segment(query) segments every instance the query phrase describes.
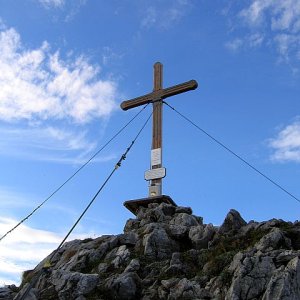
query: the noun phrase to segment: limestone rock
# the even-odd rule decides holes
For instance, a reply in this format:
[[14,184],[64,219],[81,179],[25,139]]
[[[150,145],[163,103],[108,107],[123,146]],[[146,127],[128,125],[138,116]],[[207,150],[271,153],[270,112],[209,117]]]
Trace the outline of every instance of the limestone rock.
[[262,239],[255,245],[256,249],[257,249],[263,252],[268,251],[266,250],[278,249],[281,247],[283,247],[287,249],[290,249],[291,245],[291,241],[285,237],[282,231],[278,228],[273,228],[269,233],[262,237]]
[[124,230],[125,233],[130,232],[139,228],[140,221],[135,219],[131,219],[127,220],[127,221],[125,225]]
[[159,258],[157,259],[167,258],[171,255],[174,250],[176,251],[179,248],[173,240],[167,235],[166,231],[162,228],[158,229],[154,229],[151,233],[145,235],[143,239],[144,250],[144,254],[153,258]]
[[58,294],[59,299],[65,300],[70,299],[74,299],[80,296],[89,294],[97,285],[99,280],[97,274],[84,274],[76,272],[71,272],[56,270],[53,274],[51,282],[54,286],[56,291]]
[[300,291],[300,262],[299,257],[294,257],[296,258],[291,259],[285,268],[283,267],[278,269],[273,275],[269,282],[265,292],[262,299],[264,300],[279,299],[287,299],[294,300],[299,299]]
[[5,286],[0,288],[0,299],[13,299],[13,298],[16,294],[18,292],[18,288],[14,285],[7,285]]
[[225,299],[254,299],[260,296],[266,288],[267,285],[270,280],[272,274],[276,269],[272,259],[270,256],[265,256],[258,254],[254,256],[244,256],[235,267],[232,283],[228,292]]
[[237,230],[246,225],[247,224],[243,218],[241,216],[237,210],[231,209],[229,213],[227,215],[225,219],[218,232],[221,234],[227,233],[233,230]]
[[192,209],[189,207],[176,207],[175,210],[176,213],[185,213],[191,215],[192,213]]
[[211,241],[216,232],[216,230],[212,224],[209,224],[205,225],[200,225],[191,227],[189,233],[189,237],[195,246],[196,249],[208,248],[208,244],[210,240]]
[[129,300],[134,299],[138,299],[139,291],[140,280],[139,276],[135,273],[125,273],[115,277],[109,278],[106,284],[106,289],[108,294],[111,295],[112,299]]
[[183,239],[187,237],[189,231],[189,227],[182,225],[170,225],[169,228],[169,232],[171,237],[177,240],[179,240]]
[[[177,207],[163,203],[154,203],[139,209],[137,219],[129,219],[126,223],[123,234],[115,235],[105,235],[95,239],[77,240],[65,243],[53,258],[52,267],[42,274],[28,299],[56,300],[133,299],[151,300],[164,299],[171,300],[182,299],[241,300],[300,299],[300,222],[291,223],[273,219],[265,222],[256,222],[252,221],[247,224],[236,210],[230,210],[223,223],[219,228],[210,224],[204,224],[202,218],[192,215],[192,209],[187,207]],[[28,282],[44,265],[46,258],[35,269],[24,273],[23,283],[20,288],[9,286],[0,288],[0,299],[13,300],[17,292],[24,293]]]
[[132,259],[128,265],[125,269],[124,272],[135,272],[139,270],[140,268],[140,263],[138,259]]
[[196,282],[188,280],[187,278],[183,278],[174,286],[170,288],[170,292],[169,299],[179,300],[180,299],[184,299],[188,300],[189,299],[191,300],[199,298],[201,291],[200,285]]
[[170,221],[170,224],[185,226],[189,227],[191,226],[195,226],[199,225],[199,221],[193,216],[186,213],[177,213],[174,218]]

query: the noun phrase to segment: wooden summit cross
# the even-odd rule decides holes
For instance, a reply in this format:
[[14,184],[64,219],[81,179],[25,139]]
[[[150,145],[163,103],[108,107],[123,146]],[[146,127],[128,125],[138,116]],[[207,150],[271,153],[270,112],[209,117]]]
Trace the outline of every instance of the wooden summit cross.
[[154,64],[154,85],[153,92],[130,100],[124,101],[121,104],[121,109],[126,110],[149,103],[153,103],[153,120],[152,139],[151,162],[151,169],[145,172],[145,179],[150,181],[149,190],[149,197],[154,197],[161,196],[162,192],[162,179],[166,174],[166,170],[162,166],[162,111],[163,99],[185,92],[196,89],[198,85],[196,81],[192,80],[170,87],[163,89],[163,65],[158,62]]

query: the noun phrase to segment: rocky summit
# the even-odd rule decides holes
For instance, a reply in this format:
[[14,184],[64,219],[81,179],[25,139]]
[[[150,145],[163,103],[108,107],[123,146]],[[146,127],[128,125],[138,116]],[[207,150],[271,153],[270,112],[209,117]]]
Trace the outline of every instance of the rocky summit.
[[[220,227],[202,223],[203,219],[192,214],[191,208],[179,207],[163,203],[154,203],[139,209],[136,219],[129,219],[126,223],[123,234],[115,235],[107,235],[94,239],[76,240],[65,243],[53,259],[52,265],[45,270],[35,286],[26,298],[47,300],[54,299],[70,300],[99,299],[141,299],[145,300],[168,299],[219,299],[238,300],[262,299],[266,300],[283,299],[300,299],[300,222],[286,222],[274,219],[265,222],[245,221],[236,210],[230,210]],[[7,286],[0,289],[0,299],[11,299],[23,293],[31,279],[44,265],[46,258],[33,270],[24,272],[21,287]]]

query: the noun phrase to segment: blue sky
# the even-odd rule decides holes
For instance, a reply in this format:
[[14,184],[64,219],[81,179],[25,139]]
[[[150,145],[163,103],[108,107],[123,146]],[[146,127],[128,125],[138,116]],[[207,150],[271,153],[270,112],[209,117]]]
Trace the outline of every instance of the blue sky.
[[[6,232],[48,196],[133,116],[138,112],[139,108],[123,112],[118,105],[123,101],[152,91],[153,64],[158,60],[164,64],[164,87],[195,79],[200,84],[197,90],[169,98],[168,102],[238,154],[299,198],[300,156],[300,0],[272,1],[268,0],[234,1],[169,0],[135,1],[44,0],[8,1],[0,0],[0,226],[0,234]],[[164,147],[163,164],[168,170],[163,185],[164,194],[170,195],[178,205],[191,206],[195,214],[203,216],[206,223],[221,224],[229,209],[236,208],[248,222],[252,219],[260,221],[276,218],[292,221],[299,219],[300,204],[265,180],[183,120],[168,108],[164,106]],[[18,283],[22,271],[31,268],[55,248],[110,172],[152,110],[149,106],[133,124],[31,218],[0,243],[0,284]],[[151,128],[149,124],[129,155],[77,228],[71,238],[95,237],[102,234],[121,233],[126,220],[133,216],[122,205],[125,200],[147,197],[148,189],[144,176],[150,161]]]

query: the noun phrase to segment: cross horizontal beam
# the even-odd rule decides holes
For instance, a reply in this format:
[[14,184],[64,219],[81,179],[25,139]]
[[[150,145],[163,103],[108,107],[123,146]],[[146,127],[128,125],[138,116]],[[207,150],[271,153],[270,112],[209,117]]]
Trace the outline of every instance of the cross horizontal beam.
[[171,96],[186,92],[187,91],[193,90],[197,88],[198,84],[196,80],[190,80],[190,81],[167,88],[158,90],[148,94],[129,100],[123,101],[120,106],[125,111],[132,108],[149,103],[161,100]]

